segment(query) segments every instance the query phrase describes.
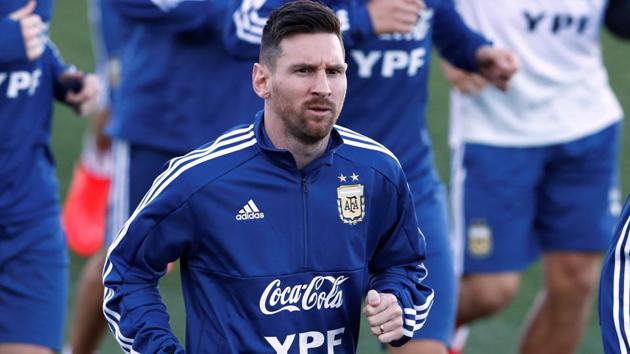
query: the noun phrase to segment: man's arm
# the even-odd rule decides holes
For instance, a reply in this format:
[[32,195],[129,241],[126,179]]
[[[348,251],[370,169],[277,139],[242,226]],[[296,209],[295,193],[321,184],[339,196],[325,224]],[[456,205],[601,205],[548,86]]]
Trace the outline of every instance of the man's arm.
[[103,310],[111,331],[123,350],[128,353],[184,353],[182,346],[172,332],[169,325],[169,317],[158,290],[158,281],[166,272],[168,263],[174,261],[190,249],[194,232],[194,221],[186,195],[174,180],[169,185],[169,169],[154,181],[154,183],[141,203],[117,236],[109,250],[103,273],[104,291]]
[[610,0],[605,14],[605,22],[606,26],[611,32],[619,37],[626,39],[630,39],[630,0]]
[[[419,12],[424,8],[423,0],[372,0],[367,3],[363,1],[354,0],[342,1],[329,1],[323,2],[335,12],[340,21],[345,46],[351,48],[366,37],[386,33],[401,32],[405,33],[410,31],[417,22]],[[257,58],[263,29],[270,12],[290,0],[245,1],[241,0],[232,0],[228,14],[229,18],[224,32],[224,41],[229,52],[236,57]]]
[[96,109],[98,96],[101,88],[100,82],[94,74],[77,71],[74,66],[66,64],[55,44],[51,41],[47,40],[42,59],[50,65],[53,76],[53,92],[56,99],[61,102],[66,104],[75,110],[75,112],[82,116],[86,116],[93,113]]
[[[364,310],[373,333],[378,336],[379,341],[396,346],[404,344],[424,325],[433,301],[433,290],[422,283],[428,272],[422,262],[425,257],[425,240],[418,227],[411,195],[405,177],[401,171],[399,183],[393,191],[389,191],[390,202],[380,209],[379,223],[381,238],[369,263],[370,276],[369,281],[370,292],[367,298],[367,304]],[[403,317],[394,318],[397,311],[398,306]],[[402,323],[398,329],[394,327],[396,323]],[[391,319],[383,323],[384,317]],[[375,297],[376,292],[380,298]]]
[[8,16],[4,18],[0,18],[0,63],[5,63],[38,59],[44,51],[45,43],[45,26],[40,16],[34,13],[36,6],[35,1],[29,1],[25,6],[13,12]]
[[474,72],[479,70],[476,54],[479,49],[483,46],[489,45],[492,43],[480,34],[472,30],[466,25],[454,6],[452,0],[439,1],[434,10],[433,42],[438,49],[442,57],[455,66],[461,69]]
[[220,21],[225,17],[228,0],[104,0],[111,2],[112,8],[125,18],[135,23],[139,23],[150,26],[150,30],[155,31],[171,33],[175,33],[191,31],[205,30],[209,32],[213,31],[221,31],[224,21]]
[[466,25],[450,0],[441,1],[436,8],[433,37],[436,46],[444,58],[456,68],[469,72],[477,72],[489,82],[501,90],[507,90],[511,78],[518,69],[518,60],[511,52],[493,47],[489,41],[479,34],[473,31]]

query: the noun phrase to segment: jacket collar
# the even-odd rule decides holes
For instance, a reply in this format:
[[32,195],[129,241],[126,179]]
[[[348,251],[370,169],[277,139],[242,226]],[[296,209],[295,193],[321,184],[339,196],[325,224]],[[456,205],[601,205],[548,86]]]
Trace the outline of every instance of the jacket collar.
[[[275,163],[287,169],[297,171],[297,165],[293,156],[288,150],[275,148],[272,143],[265,130],[264,125],[264,118],[263,111],[259,111],[256,115],[254,123],[254,131],[257,143],[262,152],[267,156]],[[324,165],[332,165],[336,151],[343,145],[343,139],[335,128],[333,127],[327,148],[323,155],[312,161],[302,169],[302,173],[308,173]]]

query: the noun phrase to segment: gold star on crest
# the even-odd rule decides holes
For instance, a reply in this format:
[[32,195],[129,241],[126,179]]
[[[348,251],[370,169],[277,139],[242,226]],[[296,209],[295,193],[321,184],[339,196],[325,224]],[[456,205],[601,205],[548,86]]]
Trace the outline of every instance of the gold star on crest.
[[359,179],[359,175],[358,175],[353,172],[354,173],[350,176],[352,179],[352,181],[358,181]]
[[338,178],[340,182],[346,182],[346,176],[343,175],[343,174],[339,174],[341,175],[336,178]]

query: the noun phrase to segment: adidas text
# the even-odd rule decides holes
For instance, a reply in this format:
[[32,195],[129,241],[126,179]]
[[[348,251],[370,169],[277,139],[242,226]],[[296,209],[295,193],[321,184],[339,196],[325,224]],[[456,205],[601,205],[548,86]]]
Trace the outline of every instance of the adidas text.
[[264,217],[264,213],[262,212],[253,212],[251,213],[241,213],[237,214],[235,218],[240,221],[244,220],[257,219],[263,219]]

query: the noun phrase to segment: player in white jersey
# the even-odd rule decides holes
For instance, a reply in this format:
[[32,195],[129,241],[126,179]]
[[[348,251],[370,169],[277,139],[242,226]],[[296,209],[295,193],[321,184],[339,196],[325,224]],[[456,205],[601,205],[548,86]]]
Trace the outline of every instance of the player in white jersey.
[[619,193],[616,188],[619,124],[622,118],[621,108],[609,85],[606,71],[603,65],[599,37],[607,4],[606,0],[457,0],[457,6],[468,25],[484,34],[498,46],[511,49],[519,56],[521,67],[506,94],[484,84],[480,78],[448,68],[447,77],[458,90],[452,91],[450,143],[453,149],[452,191],[457,251],[463,261],[458,323],[466,323],[496,313],[509,304],[518,290],[521,271],[542,255],[544,274],[544,284],[527,320],[520,347],[521,353],[570,353],[575,351],[588,319],[593,292],[596,285],[601,252],[606,249],[611,236],[614,215],[619,212]]

